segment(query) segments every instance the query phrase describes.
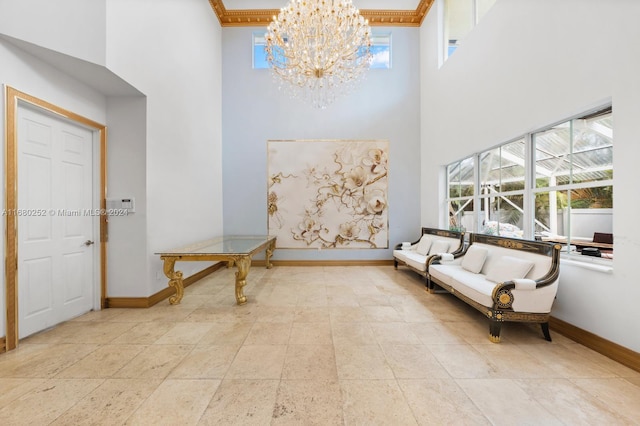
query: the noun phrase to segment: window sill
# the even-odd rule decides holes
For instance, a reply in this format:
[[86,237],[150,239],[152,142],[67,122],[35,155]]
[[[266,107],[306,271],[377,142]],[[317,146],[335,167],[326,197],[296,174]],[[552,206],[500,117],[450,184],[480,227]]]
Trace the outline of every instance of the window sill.
[[590,270],[608,274],[613,274],[613,261],[609,259],[605,259],[581,255],[563,253],[561,256],[561,265],[564,264],[575,266]]

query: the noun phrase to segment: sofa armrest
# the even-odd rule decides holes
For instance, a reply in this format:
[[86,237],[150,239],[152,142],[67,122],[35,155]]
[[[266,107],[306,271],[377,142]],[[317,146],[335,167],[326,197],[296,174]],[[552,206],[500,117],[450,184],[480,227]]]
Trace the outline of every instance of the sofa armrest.
[[[442,260],[441,255],[442,254],[436,254],[429,256],[426,261],[426,269],[428,273],[429,266],[432,264],[440,264]],[[461,251],[459,250],[449,254],[453,256],[453,259],[447,262],[452,262],[462,257],[466,251],[466,249]]]
[[[513,280],[509,280],[499,284],[493,289],[492,296],[494,304],[494,308],[499,309],[508,309],[512,307],[514,297],[511,291],[517,286]],[[542,277],[533,281],[535,281],[535,289],[539,289],[554,284],[559,276],[560,254],[560,246],[556,244],[553,248],[552,253],[552,265],[548,272]]]

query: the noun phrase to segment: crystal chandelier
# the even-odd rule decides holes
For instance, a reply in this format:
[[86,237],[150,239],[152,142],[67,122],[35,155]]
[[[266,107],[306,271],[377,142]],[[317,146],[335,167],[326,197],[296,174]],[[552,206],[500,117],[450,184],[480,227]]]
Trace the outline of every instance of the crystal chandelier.
[[278,16],[274,17],[265,35],[267,59],[281,88],[288,87],[291,91],[291,95],[309,98],[314,107],[324,108],[334,100],[337,95],[346,93],[356,85],[364,76],[371,62],[370,26],[353,5],[351,0],[290,0],[289,4],[281,10]]

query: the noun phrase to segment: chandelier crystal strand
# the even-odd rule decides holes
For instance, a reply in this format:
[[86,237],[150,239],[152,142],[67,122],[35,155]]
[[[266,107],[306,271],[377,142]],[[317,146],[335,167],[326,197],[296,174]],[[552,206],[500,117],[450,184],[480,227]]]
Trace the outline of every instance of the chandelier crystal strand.
[[371,52],[370,27],[350,0],[290,0],[289,4],[281,9],[277,17],[275,15],[265,35],[267,58],[281,89],[289,88],[293,97],[301,96],[307,98],[316,108],[325,108],[339,95],[347,93],[355,87],[364,77],[372,58]]

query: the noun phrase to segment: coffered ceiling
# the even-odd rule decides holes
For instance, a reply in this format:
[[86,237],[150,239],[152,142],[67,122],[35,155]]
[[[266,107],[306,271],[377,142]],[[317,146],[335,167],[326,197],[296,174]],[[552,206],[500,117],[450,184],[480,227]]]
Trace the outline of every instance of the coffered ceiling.
[[[353,0],[354,4],[368,21],[371,26],[420,26],[424,18],[435,0]],[[208,0],[223,27],[232,26],[267,26],[273,16],[278,14],[280,8],[287,4],[289,0]]]

